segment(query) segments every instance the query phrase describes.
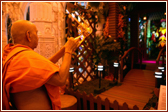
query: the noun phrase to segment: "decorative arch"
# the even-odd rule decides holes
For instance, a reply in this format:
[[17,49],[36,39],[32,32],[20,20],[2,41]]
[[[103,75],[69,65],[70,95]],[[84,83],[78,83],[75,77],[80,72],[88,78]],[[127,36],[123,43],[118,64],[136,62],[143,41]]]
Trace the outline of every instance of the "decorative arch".
[[28,9],[29,6],[31,2],[21,2],[21,3],[20,7],[22,12],[23,12],[23,18],[20,18],[26,20],[26,16]]
[[[8,11],[7,13],[5,9],[5,12],[3,13],[5,13],[2,18],[2,23],[4,23],[2,26],[2,33],[3,31],[2,38],[2,47],[3,49],[5,45],[8,44],[8,28],[7,24],[8,18],[10,15]],[[28,9],[28,7],[30,3],[31,2],[20,2],[20,6],[19,7],[21,11],[20,10],[21,14],[20,12],[20,18],[17,19],[26,19],[26,13]],[[11,22],[13,23],[16,18],[13,18]],[[6,9],[6,8],[7,7],[3,8]]]

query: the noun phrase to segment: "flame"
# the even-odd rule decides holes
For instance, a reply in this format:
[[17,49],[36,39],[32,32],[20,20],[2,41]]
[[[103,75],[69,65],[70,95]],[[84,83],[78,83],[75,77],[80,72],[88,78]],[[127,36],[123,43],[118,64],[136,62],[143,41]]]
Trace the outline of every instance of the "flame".
[[66,8],[66,13],[69,14],[69,12]]
[[[74,22],[74,20],[79,24],[77,28],[78,30],[79,36],[75,38],[80,38],[81,40],[78,46],[84,41],[86,37],[90,35],[92,32],[92,28],[90,26],[88,21],[87,20],[83,20],[85,19],[81,17],[77,11],[76,10],[74,15],[74,13],[71,13],[71,15],[67,9],[66,8],[66,13],[69,14],[69,18],[71,18]],[[78,19],[75,17],[75,14],[77,15]],[[82,19],[83,22],[81,22]]]
[[77,11],[75,11],[75,14],[78,16],[79,15]]
[[73,13],[71,14],[74,19],[75,17],[75,15]]
[[79,16],[78,21],[81,22],[81,18]]

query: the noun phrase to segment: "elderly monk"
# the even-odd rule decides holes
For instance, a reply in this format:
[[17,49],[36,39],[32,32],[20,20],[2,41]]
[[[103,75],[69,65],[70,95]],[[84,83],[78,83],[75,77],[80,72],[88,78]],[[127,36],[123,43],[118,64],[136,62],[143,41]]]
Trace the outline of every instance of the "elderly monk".
[[[69,74],[69,69],[71,61],[71,55],[76,49],[79,43],[80,39],[69,38],[66,44],[53,56],[49,59],[47,59],[32,50],[37,47],[38,43],[37,29],[35,25],[29,21],[24,20],[20,20],[13,23],[11,29],[11,33],[14,43],[15,44],[8,44],[4,49],[3,58],[2,56],[3,62],[3,69],[2,80],[3,86],[2,95],[2,103],[3,109],[9,110],[10,109],[33,110],[45,110],[54,109],[52,110],[60,109],[61,105],[60,100],[59,86],[64,85]],[[63,55],[64,57],[62,64],[60,68],[55,64]]]

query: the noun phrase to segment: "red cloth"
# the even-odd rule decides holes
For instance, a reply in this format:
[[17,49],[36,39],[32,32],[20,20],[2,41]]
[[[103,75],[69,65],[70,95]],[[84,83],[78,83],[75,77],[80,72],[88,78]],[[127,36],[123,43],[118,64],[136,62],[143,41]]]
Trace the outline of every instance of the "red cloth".
[[156,41],[156,39],[155,34],[152,34],[151,41],[152,39],[155,43]]
[[[9,104],[10,100],[10,94],[8,93],[13,93],[31,90],[41,87],[43,85],[45,85],[47,91],[50,99],[52,103],[52,110],[61,109],[60,95],[59,91],[59,88],[60,87],[47,84],[46,83],[51,77],[54,73],[59,71],[59,67],[47,59],[35,52],[30,48],[26,46],[22,45],[17,45],[7,44],[9,45],[5,46],[3,56],[3,68],[2,72],[3,72],[2,76],[3,90],[3,94],[2,98],[3,104],[2,102],[3,108],[1,109],[4,109],[9,110],[10,108]],[[9,59],[8,55],[9,56],[13,57]],[[4,61],[9,60],[6,62]],[[21,51],[24,50],[26,51]]]

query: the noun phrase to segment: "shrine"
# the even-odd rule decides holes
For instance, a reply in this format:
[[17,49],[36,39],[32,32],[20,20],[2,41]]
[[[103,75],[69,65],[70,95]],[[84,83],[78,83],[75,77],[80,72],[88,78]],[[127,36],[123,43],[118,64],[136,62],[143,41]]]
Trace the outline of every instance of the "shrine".
[[[62,65],[64,66],[65,53],[71,54],[71,60],[68,64],[71,65],[64,70],[69,70],[69,74],[64,85],[58,85],[59,96],[61,104],[58,107],[63,110],[160,110],[166,110],[166,107],[161,108],[161,103],[165,103],[165,101],[158,100],[165,91],[163,89],[166,85],[167,79],[166,72],[166,30],[166,7],[167,2],[119,2],[107,1],[109,2],[67,2],[45,1],[18,2],[6,1],[1,1],[1,29],[1,45],[3,65],[3,81],[1,81],[4,86],[6,77],[15,80],[6,75],[5,69],[9,72],[6,66],[11,66],[6,64],[8,60],[4,60],[4,57],[8,59],[5,49],[7,45],[15,45],[12,36],[11,26],[19,20],[25,20],[34,24],[37,29],[38,45],[33,51],[46,59],[49,59],[56,54],[60,57],[54,65],[60,68],[55,72],[58,73]],[[65,52],[66,44],[72,37],[74,41],[79,39],[80,41],[75,51],[71,53],[69,50]],[[4,93],[4,88],[3,86],[3,94],[9,92],[9,94],[13,94],[12,89],[12,81],[11,84]],[[8,105],[17,110],[17,106],[10,101]],[[51,79],[47,79],[44,84],[37,88],[43,87]],[[39,77],[39,73],[34,72],[35,76]],[[52,110],[54,104],[50,104]],[[16,73],[15,79],[19,78]],[[45,87],[45,93],[48,92]],[[14,58],[8,58],[12,60]]]

